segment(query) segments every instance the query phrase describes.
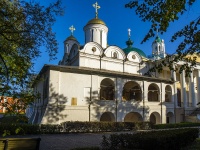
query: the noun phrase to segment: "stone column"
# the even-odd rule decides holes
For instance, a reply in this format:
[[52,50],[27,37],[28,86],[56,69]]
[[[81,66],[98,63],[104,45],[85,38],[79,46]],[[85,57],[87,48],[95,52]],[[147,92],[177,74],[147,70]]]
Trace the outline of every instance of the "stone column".
[[164,112],[166,111],[163,111],[163,102],[165,102],[165,84],[161,83],[160,84],[160,98],[161,112],[161,124],[164,123],[166,123],[166,116]]
[[[177,88],[176,81],[177,83],[176,75],[176,71],[171,70],[173,71],[171,71],[172,78],[174,81],[172,92],[171,94],[173,95],[172,100],[173,103],[174,101],[174,106],[176,109],[177,105]],[[174,70],[175,69],[175,65],[173,65]]]
[[115,81],[115,120],[117,123],[118,119],[120,122],[118,115],[119,115],[118,112],[120,102],[121,104],[122,96],[122,83],[121,78],[116,78]]
[[116,121],[120,121],[118,122],[124,121],[122,120],[123,118],[123,109],[124,109],[122,105],[122,96],[123,88],[125,81],[121,78],[115,78],[117,79],[116,82],[116,88],[115,86],[116,92],[115,90],[116,94],[116,97],[115,106],[117,106],[116,109],[115,114],[116,112],[115,116],[116,114]]
[[200,96],[200,70],[197,70],[197,95],[198,99],[197,103],[200,102],[200,98],[199,100]]
[[[177,100],[178,102],[177,91],[177,84],[176,71],[171,71],[172,74],[171,74],[174,81],[173,86],[172,92],[173,96],[172,99],[173,97],[174,109],[174,118],[173,116],[174,120],[175,124],[176,122],[176,116],[177,112],[176,114],[177,110],[176,109],[178,105],[177,102],[178,104]],[[174,63],[173,65],[173,69],[175,70],[175,66],[176,67]]]
[[181,98],[183,101],[183,105],[185,109],[187,106],[187,96],[186,89],[185,76],[185,70],[183,70],[181,74]]
[[144,86],[143,93],[144,91],[143,95],[143,98],[145,102],[148,102],[148,88],[149,86],[147,81],[145,81],[143,82]]
[[194,84],[193,71],[193,69],[190,73],[189,84],[189,102],[192,103],[192,107],[196,107],[196,102],[195,95]]

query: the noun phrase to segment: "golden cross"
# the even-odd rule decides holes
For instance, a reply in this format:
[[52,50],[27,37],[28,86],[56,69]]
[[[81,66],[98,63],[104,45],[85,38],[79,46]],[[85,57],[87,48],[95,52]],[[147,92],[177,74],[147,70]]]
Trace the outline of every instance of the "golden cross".
[[75,30],[75,29],[73,25],[68,29],[71,31],[71,35],[73,35],[73,33]]
[[96,1],[95,5],[94,3],[93,6],[95,9],[96,16],[94,17],[98,18],[98,9],[100,9],[100,7]]
[[130,39],[131,33],[131,29],[129,27],[128,32],[128,36]]

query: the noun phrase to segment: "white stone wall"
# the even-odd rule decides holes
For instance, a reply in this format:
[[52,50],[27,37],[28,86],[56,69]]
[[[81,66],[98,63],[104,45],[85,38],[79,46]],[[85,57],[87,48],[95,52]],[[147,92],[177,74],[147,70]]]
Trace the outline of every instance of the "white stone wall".
[[[40,111],[36,110],[39,114],[40,119],[42,124],[48,123],[55,124],[60,123],[66,121],[99,121],[103,113],[107,112],[112,113],[117,121],[123,121],[127,114],[132,113],[136,113],[140,115],[142,120],[144,115],[144,121],[149,121],[149,118],[152,113],[157,113],[160,115],[162,114],[162,123],[166,123],[166,111],[170,111],[173,107],[172,103],[162,104],[162,113],[161,112],[161,107],[160,102],[148,102],[147,98],[148,94],[148,87],[152,82],[143,81],[139,81],[132,79],[125,79],[117,77],[111,77],[87,74],[74,73],[70,72],[62,72],[54,70],[50,70],[50,80],[49,84],[50,88],[49,91],[49,100],[47,106],[42,108],[45,108],[45,112]],[[122,101],[122,93],[125,82],[133,81],[139,84],[139,86],[143,92],[143,82],[144,84],[144,103],[143,100],[143,95],[142,97],[142,101],[138,102],[130,101]],[[99,100],[100,88],[101,81],[106,78],[109,78],[114,82],[115,86],[115,100]],[[39,83],[38,85],[38,89],[42,90],[43,84]],[[159,83],[154,83],[160,88],[161,88],[161,84]],[[73,104],[73,99],[76,99],[76,105]],[[162,86],[164,87],[167,85],[163,84]],[[39,104],[36,105],[39,106]]]
[[117,60],[110,58],[102,58],[101,61],[101,69],[112,71],[124,72],[123,71],[123,62],[119,60]]

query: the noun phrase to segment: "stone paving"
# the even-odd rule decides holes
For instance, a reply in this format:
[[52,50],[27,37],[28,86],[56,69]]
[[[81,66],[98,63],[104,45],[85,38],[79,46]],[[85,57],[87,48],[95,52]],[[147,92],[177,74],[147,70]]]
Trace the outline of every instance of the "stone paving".
[[133,131],[128,131],[126,132],[114,132],[96,133],[77,133],[59,134],[49,134],[31,135],[22,135],[8,136],[8,138],[14,137],[19,138],[36,138],[40,137],[41,139],[40,146],[40,150],[70,150],[74,148],[89,147],[101,147],[102,137],[104,135],[108,136],[107,137],[111,134],[118,133],[116,134],[125,133],[136,133]]
[[69,150],[74,148],[87,147],[93,147],[95,146],[99,148],[102,140],[102,136],[104,135],[108,136],[114,133],[109,132],[107,133],[78,133],[60,134],[50,134],[32,135],[26,135],[10,136],[8,137],[25,138],[33,138],[40,137],[41,139],[40,146],[40,150]]
[[41,138],[40,149],[41,150],[69,150],[73,148],[81,147],[100,146],[100,145],[102,138],[102,134],[98,134],[80,133],[78,134],[56,134],[42,135],[38,136]]

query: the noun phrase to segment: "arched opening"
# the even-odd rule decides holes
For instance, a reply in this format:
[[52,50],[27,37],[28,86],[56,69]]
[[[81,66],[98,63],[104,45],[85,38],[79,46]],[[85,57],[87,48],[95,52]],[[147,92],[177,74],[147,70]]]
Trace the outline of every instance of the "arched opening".
[[100,118],[100,121],[109,122],[114,122],[115,121],[115,117],[114,117],[113,113],[109,112],[106,112],[102,114]]
[[177,106],[181,107],[181,90],[179,89],[177,89]]
[[127,114],[124,119],[124,122],[141,122],[142,121],[142,117],[139,113],[135,112],[131,112]]
[[158,102],[160,100],[159,97],[159,87],[155,84],[150,84],[148,88],[148,101],[153,102]]
[[153,112],[152,114],[151,112],[150,118],[150,122],[154,124],[160,124],[161,122],[160,118],[160,114],[157,112]]
[[166,118],[166,123],[174,123],[174,114],[172,112],[168,112]]
[[126,83],[123,88],[122,95],[122,99],[125,100],[130,100],[141,101],[142,99],[142,94],[141,89],[138,83],[137,83],[133,81],[130,81]]
[[100,90],[100,100],[114,100],[114,94],[115,96],[114,92],[115,94],[114,88],[115,90],[114,85],[114,83],[111,79],[107,78],[105,80],[104,78],[101,82],[100,87],[101,87]]
[[167,85],[165,88],[165,102],[172,102],[172,91],[171,86]]
[[158,52],[162,51],[161,50],[161,46],[159,44],[158,48]]

